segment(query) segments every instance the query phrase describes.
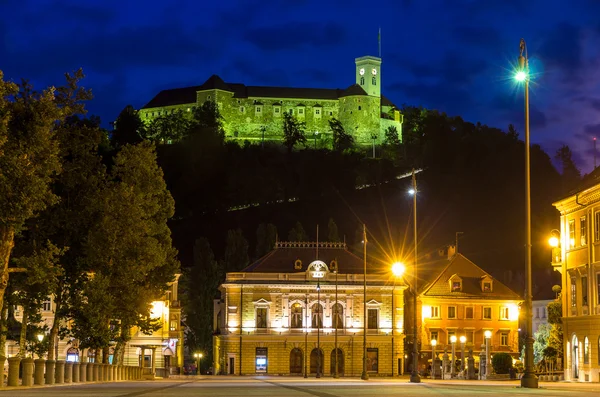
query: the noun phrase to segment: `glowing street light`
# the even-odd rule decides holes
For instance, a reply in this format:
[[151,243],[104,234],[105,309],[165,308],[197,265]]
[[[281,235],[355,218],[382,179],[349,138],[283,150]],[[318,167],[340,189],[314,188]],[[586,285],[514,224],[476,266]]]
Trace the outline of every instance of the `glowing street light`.
[[413,306],[414,333],[413,346],[413,362],[412,371],[410,377],[410,383],[420,383],[421,381],[418,370],[418,335],[417,312],[418,281],[417,276],[417,263],[418,259],[417,252],[418,245],[417,232],[417,189],[415,171],[413,167],[412,174],[412,188],[408,191],[413,197],[413,208],[414,240],[414,247],[413,288],[414,297]]
[[485,372],[486,378],[487,380],[487,376],[490,372],[489,365],[490,367],[490,341],[492,334],[493,333],[489,330],[485,330],[484,334],[486,345],[486,363],[485,368],[486,368]]
[[394,363],[396,358],[395,354],[394,345],[394,340],[396,324],[396,320],[394,304],[395,297],[394,295],[396,283],[396,278],[401,277],[404,275],[406,269],[404,264],[400,262],[396,262],[391,265],[391,270],[394,276],[393,288],[392,293],[392,306],[391,304],[392,313],[391,317],[392,321],[392,336],[391,340],[392,348],[392,378],[394,375]]
[[197,375],[200,375],[200,360],[202,359],[203,355],[203,353],[194,353],[194,357],[196,358],[197,366]]
[[525,114],[525,173],[526,187],[525,191],[526,223],[526,288],[527,292],[526,297],[526,328],[525,351],[525,365],[523,377],[521,379],[521,387],[532,388],[538,388],[538,379],[534,372],[533,347],[534,340],[532,326],[532,274],[531,241],[531,216],[530,189],[531,185],[530,176],[530,141],[529,118],[529,70],[527,49],[525,40],[521,38],[520,45],[520,54],[518,60],[518,69],[515,75],[517,81],[523,82],[524,88]]
[[402,277],[405,272],[406,268],[404,264],[400,262],[397,262],[392,265],[392,273],[397,277]]
[[461,371],[465,372],[465,348],[466,338],[464,335],[459,338],[461,345]]
[[431,340],[432,352],[432,378],[436,380],[437,372],[437,363],[436,348],[437,342],[436,338]]
[[450,339],[452,347],[452,354],[451,373],[451,378],[454,378],[455,374],[455,364],[456,360],[455,355],[455,346],[457,339],[458,338],[454,335],[452,335]]

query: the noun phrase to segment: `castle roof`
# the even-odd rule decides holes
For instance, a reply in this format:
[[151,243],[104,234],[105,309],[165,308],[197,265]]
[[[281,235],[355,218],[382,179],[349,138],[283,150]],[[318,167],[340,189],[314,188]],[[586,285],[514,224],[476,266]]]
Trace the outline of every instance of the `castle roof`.
[[[317,259],[323,261],[329,266],[332,260],[336,260],[338,264],[339,272],[345,274],[362,274],[364,270],[364,260],[348,251],[345,243],[317,242],[277,242],[276,248],[241,271],[243,272],[266,273],[301,273],[305,272],[309,264]],[[372,268],[367,263],[367,273],[373,273]],[[300,259],[302,266],[296,269],[296,263]],[[318,257],[317,254],[317,244],[318,246]]]
[[[197,99],[197,92],[215,90],[220,90],[234,93],[233,98],[278,98],[328,100],[337,100],[342,97],[368,94],[356,83],[345,89],[309,88],[285,87],[261,86],[249,86],[239,83],[227,83],[217,75],[213,75],[201,85],[181,88],[162,90],[155,97],[142,107],[142,109],[171,106],[196,103]],[[394,106],[390,100],[381,95],[381,103],[385,106]]]

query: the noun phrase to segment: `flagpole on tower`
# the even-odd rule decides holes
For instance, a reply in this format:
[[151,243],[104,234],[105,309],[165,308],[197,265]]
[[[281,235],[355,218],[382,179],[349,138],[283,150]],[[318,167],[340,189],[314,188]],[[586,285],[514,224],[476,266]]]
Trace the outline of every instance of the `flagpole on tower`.
[[381,57],[381,29],[379,26],[378,39],[378,55],[380,59]]

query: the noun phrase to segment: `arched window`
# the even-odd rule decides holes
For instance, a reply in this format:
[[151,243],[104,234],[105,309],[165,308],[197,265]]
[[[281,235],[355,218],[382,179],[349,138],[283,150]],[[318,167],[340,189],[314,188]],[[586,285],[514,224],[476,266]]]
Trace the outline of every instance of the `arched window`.
[[337,303],[333,305],[332,327],[336,329],[343,329],[344,327],[343,314],[343,306],[339,303]]
[[361,77],[360,80],[360,85],[364,85],[365,83],[365,81],[364,77]]
[[303,352],[299,348],[295,348],[291,350],[290,355],[290,374],[302,374],[303,368]]
[[376,77],[372,77],[372,85],[374,85],[375,86],[377,82],[376,79]]
[[312,328],[322,328],[323,324],[323,308],[321,304],[317,303],[312,306],[312,320],[311,324]]
[[302,316],[303,312],[302,305],[299,303],[294,303],[291,307],[291,322],[290,327],[293,328],[302,328]]
[[584,339],[584,356],[584,364],[589,364],[589,341],[587,335]]

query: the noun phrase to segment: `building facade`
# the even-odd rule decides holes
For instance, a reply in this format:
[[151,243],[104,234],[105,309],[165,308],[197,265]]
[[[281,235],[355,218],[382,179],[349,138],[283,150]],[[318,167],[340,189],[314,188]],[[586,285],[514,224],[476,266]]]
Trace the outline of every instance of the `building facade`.
[[[175,280],[168,284],[167,292],[163,298],[152,303],[151,317],[161,320],[161,328],[150,335],[144,334],[135,328],[131,330],[131,339],[125,347],[123,365],[142,366],[145,375],[167,376],[171,374],[179,373],[183,365],[183,329],[181,325],[181,308],[178,298],[178,280],[181,275],[177,274]],[[55,346],[55,356],[57,360],[96,362],[95,351],[88,349],[80,349],[78,340],[73,338],[57,339]],[[56,306],[51,296],[42,304],[42,323],[50,328],[53,323]],[[7,340],[5,357],[17,356],[19,347],[15,340]],[[15,307],[15,320],[22,322],[22,311],[21,307]],[[112,354],[114,350],[111,346],[108,360],[112,364]],[[70,324],[66,323],[62,325],[68,328]],[[42,337],[49,338],[48,334]]]
[[567,197],[558,201],[553,204],[560,214],[560,255],[553,255],[553,267],[562,274],[562,293],[564,349],[564,375],[566,380],[586,382],[600,382],[600,360],[600,180],[597,168],[581,185]]
[[250,86],[238,83],[226,83],[217,75],[212,76],[200,86],[163,90],[138,111],[142,121],[148,122],[155,118],[179,111],[186,113],[208,101],[216,102],[222,116],[226,139],[252,142],[279,141],[283,140],[283,113],[287,111],[306,124],[305,137],[318,148],[331,147],[331,133],[328,121],[332,118],[340,120],[346,132],[354,137],[357,144],[368,145],[381,143],[384,139],[384,133],[390,127],[395,127],[401,140],[402,134],[402,115],[394,104],[381,93],[381,59],[373,56],[365,56],[355,59],[355,84],[343,89],[304,88],[284,87]]
[[491,332],[489,346],[491,355],[497,352],[505,352],[511,354],[515,359],[519,357],[519,306],[522,301],[518,295],[461,254],[455,253],[452,245],[448,250],[440,252],[441,259],[432,258],[419,264],[419,281],[423,286],[418,288],[418,315],[420,350],[419,368],[422,372],[432,361],[433,347],[432,340],[436,340],[435,352],[439,359],[445,350],[451,358],[452,346],[452,336],[456,337],[455,348],[455,360],[462,360],[462,345],[459,338],[465,337],[464,351],[466,356],[471,350],[475,361],[475,368],[479,367],[480,352],[485,351],[486,340],[485,336],[486,330]]
[[227,274],[225,282],[220,286],[221,298],[215,302],[214,323],[214,368],[216,374],[245,375],[265,374],[278,375],[321,376],[360,376],[363,369],[363,343],[366,330],[366,371],[372,376],[389,376],[403,373],[404,310],[403,295],[406,286],[402,280],[393,280],[388,272],[377,272],[370,262],[366,268],[366,289],[364,274],[365,265],[363,260],[349,252],[343,243],[278,242],[274,250],[242,271]]

